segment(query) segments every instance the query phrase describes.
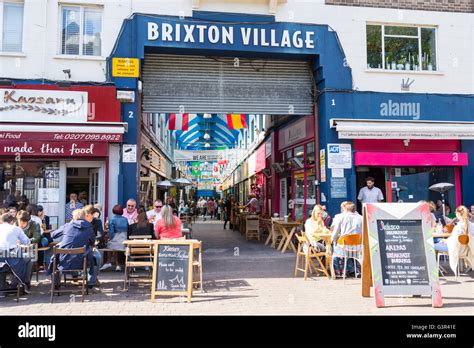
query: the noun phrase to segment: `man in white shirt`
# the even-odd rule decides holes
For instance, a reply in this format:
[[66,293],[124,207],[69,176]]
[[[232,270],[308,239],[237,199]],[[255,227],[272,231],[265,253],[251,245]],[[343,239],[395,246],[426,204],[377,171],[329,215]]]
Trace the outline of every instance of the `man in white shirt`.
[[153,205],[153,209],[147,211],[147,218],[149,221],[155,225],[158,220],[161,219],[161,210],[163,206],[163,204],[161,200],[156,200]]
[[[12,288],[16,288],[18,280],[29,286],[31,274],[31,259],[27,257],[23,257],[20,252],[22,250],[18,248],[18,244],[26,245],[30,245],[30,239],[25,234],[21,228],[13,225],[13,218],[10,214],[6,213],[0,216],[0,270],[3,268],[8,268],[7,265],[15,275],[12,282]],[[5,289],[5,280],[2,276],[0,279],[0,289]]]
[[373,203],[382,202],[384,199],[384,197],[381,190],[373,185],[375,182],[373,177],[368,177],[367,176],[366,181],[367,186],[360,189],[358,196],[358,200],[362,203]]

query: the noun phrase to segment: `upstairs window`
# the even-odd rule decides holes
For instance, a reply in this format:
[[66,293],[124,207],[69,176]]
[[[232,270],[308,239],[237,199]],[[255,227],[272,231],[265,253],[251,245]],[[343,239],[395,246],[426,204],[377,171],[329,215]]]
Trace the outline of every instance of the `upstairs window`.
[[101,56],[101,41],[102,19],[102,9],[95,7],[71,6],[63,6],[61,9],[61,54],[68,55]]
[[0,20],[2,31],[0,44],[1,52],[22,52],[23,32],[23,3],[15,2],[7,2],[1,3],[0,1]]
[[397,26],[387,25],[375,25],[369,24],[366,28],[367,52],[367,69],[373,69],[415,71],[437,71],[436,43],[436,28],[432,27]]

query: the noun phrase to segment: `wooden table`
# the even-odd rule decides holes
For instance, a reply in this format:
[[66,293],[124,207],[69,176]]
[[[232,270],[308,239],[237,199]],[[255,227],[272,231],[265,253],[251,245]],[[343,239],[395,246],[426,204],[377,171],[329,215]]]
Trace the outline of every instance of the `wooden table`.
[[434,238],[447,238],[451,236],[453,234],[449,233],[444,233],[444,232],[442,233],[433,233],[432,236]]
[[283,221],[274,221],[275,226],[280,229],[281,232],[283,236],[277,249],[277,251],[281,249],[281,253],[283,253],[287,250],[288,246],[290,246],[294,253],[298,253],[293,243],[291,243],[292,239],[293,236],[296,231],[296,228],[301,225],[301,223],[292,221],[287,222]]

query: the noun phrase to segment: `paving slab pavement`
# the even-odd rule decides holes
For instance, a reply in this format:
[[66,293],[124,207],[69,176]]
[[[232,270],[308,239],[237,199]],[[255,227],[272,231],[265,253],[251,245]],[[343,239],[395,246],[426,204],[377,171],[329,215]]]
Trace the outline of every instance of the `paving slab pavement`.
[[344,286],[342,279],[330,280],[324,277],[315,277],[304,281],[302,276],[294,277],[295,254],[288,250],[285,255],[265,245],[263,241],[247,241],[240,233],[223,229],[222,221],[208,221],[204,222],[200,221],[193,225],[193,236],[203,241],[203,268],[204,292],[195,291],[191,303],[187,303],[184,297],[158,297],[155,303],[151,303],[149,287],[133,288],[128,292],[122,292],[123,282],[123,272],[102,272],[99,277],[101,284],[100,290],[87,295],[82,303],[79,296],[65,294],[60,296],[55,296],[53,305],[49,303],[50,280],[42,273],[38,284],[33,281],[31,294],[21,297],[19,304],[12,295],[0,300],[0,315],[244,315],[447,315],[474,315],[474,273],[460,276],[456,283],[454,276],[441,277],[441,285],[444,307],[435,309],[431,307],[431,299],[427,297],[418,298],[408,297],[386,297],[386,308],[376,308],[373,297],[364,299],[361,295],[361,279],[347,279]]

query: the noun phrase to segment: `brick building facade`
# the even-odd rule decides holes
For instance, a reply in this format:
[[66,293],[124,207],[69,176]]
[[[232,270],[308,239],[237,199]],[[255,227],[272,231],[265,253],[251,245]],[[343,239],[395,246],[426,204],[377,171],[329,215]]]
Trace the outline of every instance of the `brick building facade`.
[[474,0],[327,0],[324,2],[328,5],[350,6],[365,7],[392,8],[395,9],[420,10],[429,11],[455,12],[468,13],[474,13]]

